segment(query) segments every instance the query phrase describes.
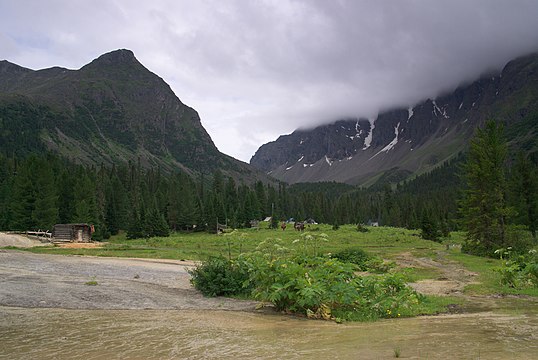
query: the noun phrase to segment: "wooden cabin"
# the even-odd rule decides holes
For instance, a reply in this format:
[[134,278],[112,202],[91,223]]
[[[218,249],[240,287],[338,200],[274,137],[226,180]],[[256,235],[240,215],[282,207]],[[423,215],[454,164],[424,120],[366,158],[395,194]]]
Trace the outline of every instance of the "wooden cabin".
[[83,224],[57,224],[53,226],[52,236],[54,241],[77,242],[91,242],[91,238],[93,231],[93,225]]

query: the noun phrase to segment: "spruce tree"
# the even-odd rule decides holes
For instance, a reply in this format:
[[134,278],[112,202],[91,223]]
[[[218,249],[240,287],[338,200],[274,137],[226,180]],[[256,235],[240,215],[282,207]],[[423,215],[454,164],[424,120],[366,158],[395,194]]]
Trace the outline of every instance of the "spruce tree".
[[133,209],[131,213],[129,224],[127,230],[127,239],[131,239],[142,238],[144,237],[144,225],[143,220],[138,209]]
[[0,230],[8,230],[11,216],[10,211],[10,197],[12,196],[13,180],[13,168],[11,163],[5,158],[0,154]]
[[514,182],[513,191],[515,194],[517,209],[523,223],[527,226],[533,237],[536,239],[536,232],[538,225],[538,172],[535,165],[521,152],[519,152],[514,168],[513,184]]
[[59,171],[57,181],[57,196],[58,194],[59,220],[58,218],[59,223],[70,223],[73,219],[73,215],[75,212],[75,202],[74,198],[75,178],[69,168],[66,167]]
[[433,220],[428,211],[424,211],[422,218],[421,225],[421,237],[424,239],[439,242],[441,234],[437,223]]
[[58,198],[56,191],[56,187],[54,183],[54,175],[51,168],[42,163],[35,171],[36,173],[36,198],[34,204],[34,208],[32,212],[32,217],[36,228],[43,230],[52,230],[53,226],[57,223],[59,216],[59,211],[57,202]]
[[10,205],[10,215],[11,213],[10,229],[24,231],[35,229],[35,223],[32,214],[35,208],[36,190],[35,185],[32,181],[32,173],[33,161],[25,161],[24,163],[20,164],[17,170],[17,174],[14,179],[13,188]]
[[507,146],[503,136],[503,125],[498,125],[493,121],[488,121],[483,128],[479,129],[471,142],[467,162],[465,166],[465,175],[467,186],[464,199],[461,203],[461,209],[467,230],[467,238],[462,250],[471,254],[486,256],[493,256],[496,249],[506,246],[506,232],[507,218],[510,212],[505,200],[506,184],[504,170],[505,161],[507,154]]

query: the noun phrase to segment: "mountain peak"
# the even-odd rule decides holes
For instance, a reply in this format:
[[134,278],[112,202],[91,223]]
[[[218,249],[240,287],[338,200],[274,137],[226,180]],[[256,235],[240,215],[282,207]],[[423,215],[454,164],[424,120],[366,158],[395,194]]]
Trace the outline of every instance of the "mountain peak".
[[102,63],[127,63],[138,62],[134,54],[131,50],[125,49],[119,49],[104,54],[100,56],[95,60]]
[[144,67],[136,58],[134,54],[131,50],[125,49],[119,49],[104,54],[100,56],[87,65],[82,68],[86,70],[91,69],[98,69],[102,70],[107,69],[114,69],[118,67]]

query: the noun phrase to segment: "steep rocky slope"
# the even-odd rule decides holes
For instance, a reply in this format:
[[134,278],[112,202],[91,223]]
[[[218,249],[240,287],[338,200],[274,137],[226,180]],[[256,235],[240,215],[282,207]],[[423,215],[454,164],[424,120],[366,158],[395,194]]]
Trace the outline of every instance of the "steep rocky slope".
[[281,136],[275,141],[261,146],[251,160],[251,164],[277,178],[291,183],[302,182],[333,181],[369,185],[382,176],[389,177],[394,181],[399,181],[411,175],[427,171],[449,159],[465,148],[476,127],[491,118],[505,123],[508,136],[512,146],[537,154],[538,146],[538,53],[509,62],[501,73],[484,76],[471,84],[460,87],[451,93],[432,99],[428,99],[408,108],[398,108],[380,113],[375,119],[345,119],[309,130],[297,130],[291,134]]

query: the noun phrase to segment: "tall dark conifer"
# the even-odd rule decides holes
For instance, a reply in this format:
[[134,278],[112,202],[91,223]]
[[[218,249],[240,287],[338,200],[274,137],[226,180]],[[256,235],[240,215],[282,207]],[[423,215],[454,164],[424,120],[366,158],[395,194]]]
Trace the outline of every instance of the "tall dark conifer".
[[53,226],[58,222],[59,217],[58,198],[54,181],[54,176],[53,171],[46,163],[42,163],[35,169],[34,169],[36,177],[35,176],[36,188],[34,207],[32,214],[33,222],[38,229],[45,230],[52,230]]
[[484,128],[478,129],[476,135],[472,140],[465,169],[467,188],[461,207],[467,229],[467,238],[462,250],[468,253],[479,255],[492,256],[496,249],[506,246],[506,233],[507,219],[510,212],[505,200],[506,184],[504,171],[507,152],[507,146],[503,136],[503,125],[498,125],[493,121],[488,121]]
[[9,227],[12,230],[26,231],[35,229],[35,223],[32,215],[35,208],[36,192],[35,185],[32,180],[33,178],[34,159],[30,158],[19,165],[17,169],[17,173],[14,179],[10,207],[11,219]]

